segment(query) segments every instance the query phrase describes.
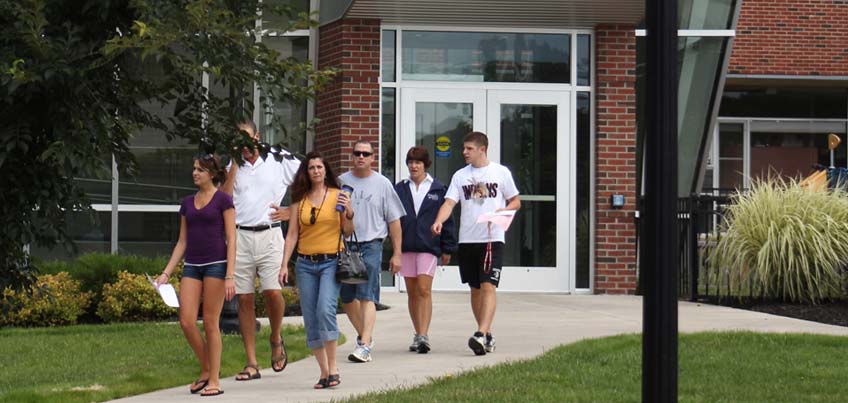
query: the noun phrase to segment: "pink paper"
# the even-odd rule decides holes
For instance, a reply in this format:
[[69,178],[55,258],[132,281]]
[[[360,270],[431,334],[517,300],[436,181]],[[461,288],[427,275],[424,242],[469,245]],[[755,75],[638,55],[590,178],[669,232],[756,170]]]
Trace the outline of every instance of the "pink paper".
[[499,212],[484,214],[478,217],[476,223],[484,223],[489,222],[494,224],[501,228],[503,231],[507,231],[515,215],[515,210],[504,210]]

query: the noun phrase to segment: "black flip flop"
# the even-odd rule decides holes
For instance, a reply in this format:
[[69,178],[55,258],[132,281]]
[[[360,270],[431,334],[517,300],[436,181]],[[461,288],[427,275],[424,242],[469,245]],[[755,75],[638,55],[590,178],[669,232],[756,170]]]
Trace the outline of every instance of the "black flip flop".
[[312,387],[315,389],[325,389],[329,387],[328,382],[328,378],[320,378],[317,383]]
[[212,390],[216,392],[212,393],[201,393],[200,396],[203,397],[217,396],[223,394],[224,394],[224,390],[223,390],[219,388],[207,388],[207,389],[203,391],[206,392]]
[[[255,365],[246,365],[242,371],[236,375],[236,381],[248,381],[261,378],[261,373],[260,375],[259,368]],[[253,368],[256,372],[252,375],[248,369],[249,368]],[[247,378],[241,378],[238,376],[247,376]]]
[[[190,393],[192,394],[196,394],[200,392],[204,389],[205,389],[208,384],[208,379],[202,380],[203,379],[199,379],[192,383],[192,384],[190,388]],[[196,388],[195,387],[195,386],[200,386]]]
[[328,376],[327,381],[327,387],[334,387],[339,385],[341,381],[340,380],[340,374],[336,373],[338,374],[333,374]]

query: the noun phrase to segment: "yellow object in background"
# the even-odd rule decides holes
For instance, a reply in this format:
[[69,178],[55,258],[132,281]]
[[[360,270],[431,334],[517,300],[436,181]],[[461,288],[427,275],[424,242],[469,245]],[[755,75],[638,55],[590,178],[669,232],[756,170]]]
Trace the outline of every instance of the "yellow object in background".
[[800,185],[812,191],[816,191],[827,190],[828,186],[827,177],[827,170],[818,170],[812,174],[800,181]]

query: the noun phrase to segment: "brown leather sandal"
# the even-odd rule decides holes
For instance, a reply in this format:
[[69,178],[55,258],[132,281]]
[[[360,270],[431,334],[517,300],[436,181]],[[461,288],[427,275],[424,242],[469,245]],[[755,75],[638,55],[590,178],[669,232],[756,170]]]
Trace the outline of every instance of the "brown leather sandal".
[[[236,381],[248,381],[261,378],[261,375],[257,366],[252,364],[249,364],[244,367],[243,371],[239,372],[236,377]],[[250,373],[249,368],[255,369],[255,373]]]
[[[287,367],[288,359],[287,352],[285,346],[284,340],[281,335],[279,343],[269,342],[272,350],[271,367],[275,372],[281,372]],[[274,356],[273,351],[274,348],[281,348],[281,354]],[[277,367],[281,364],[279,363],[283,363],[281,367]]]

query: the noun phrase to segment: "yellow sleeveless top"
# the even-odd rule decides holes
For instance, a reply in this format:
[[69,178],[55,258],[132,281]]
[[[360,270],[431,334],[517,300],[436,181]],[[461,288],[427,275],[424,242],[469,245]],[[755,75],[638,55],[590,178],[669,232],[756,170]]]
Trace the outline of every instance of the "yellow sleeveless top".
[[[340,213],[335,210],[339,190],[330,188],[321,206],[314,206],[306,195],[301,201],[297,215],[299,227],[298,253],[306,255],[321,254],[334,254],[338,252],[338,246],[340,235]],[[313,208],[315,209],[315,224],[310,224]],[[340,248],[344,248],[343,242]]]

